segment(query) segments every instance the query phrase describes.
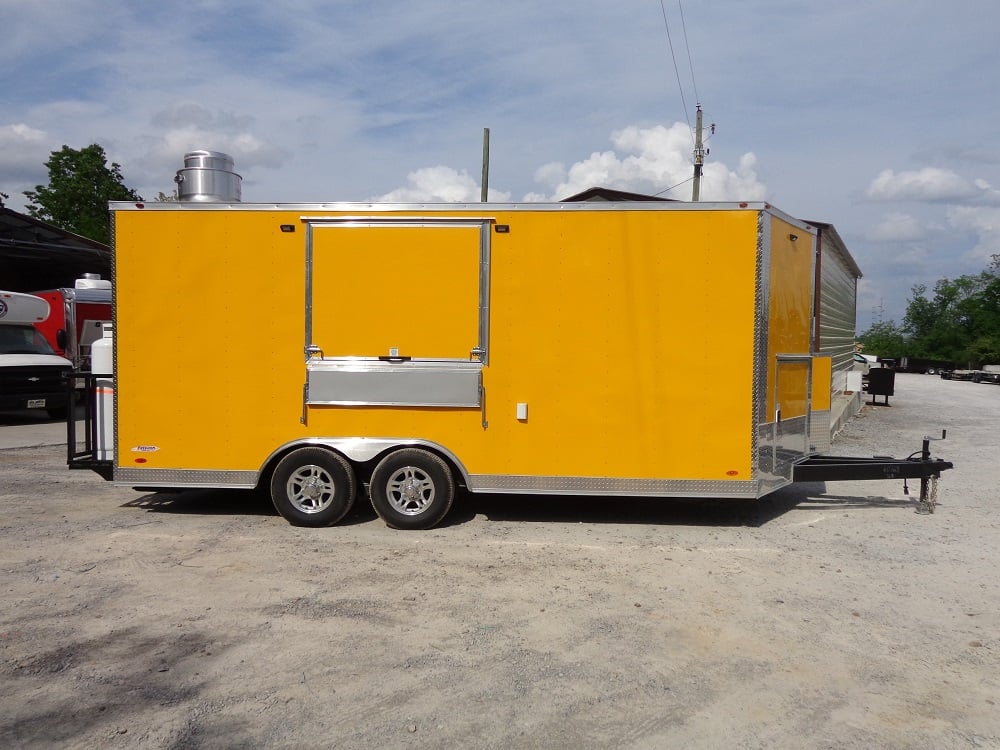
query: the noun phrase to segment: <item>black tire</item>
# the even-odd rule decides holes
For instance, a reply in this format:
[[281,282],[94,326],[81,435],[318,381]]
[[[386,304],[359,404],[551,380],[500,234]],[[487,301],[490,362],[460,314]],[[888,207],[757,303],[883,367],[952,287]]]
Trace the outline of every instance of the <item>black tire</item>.
[[282,458],[275,469],[270,482],[271,499],[278,513],[294,526],[315,527],[328,526],[337,523],[351,510],[357,493],[357,483],[354,471],[350,463],[340,455],[326,449],[317,447],[307,447],[294,450]]
[[55,420],[67,419],[69,407],[65,406],[58,407],[48,408],[46,411],[49,418]]
[[423,449],[405,448],[391,453],[381,460],[373,472],[369,487],[371,503],[377,513],[389,527],[398,529],[411,530],[432,528],[444,519],[451,507],[455,496],[455,482],[453,474],[447,463],[437,455]]

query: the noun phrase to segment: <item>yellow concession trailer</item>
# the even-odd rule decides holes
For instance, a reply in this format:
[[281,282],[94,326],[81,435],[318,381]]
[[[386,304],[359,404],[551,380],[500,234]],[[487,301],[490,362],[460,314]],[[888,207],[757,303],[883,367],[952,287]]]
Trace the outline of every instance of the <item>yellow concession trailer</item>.
[[810,353],[814,306],[815,229],[764,203],[313,204],[175,203],[114,203],[114,412],[104,416],[105,460],[89,465],[117,484],[139,488],[268,487],[278,511],[295,525],[326,525],[342,519],[365,484],[379,516],[395,528],[428,528],[449,511],[457,484],[472,492],[675,497],[758,498],[793,481],[795,466],[829,446],[830,361]]

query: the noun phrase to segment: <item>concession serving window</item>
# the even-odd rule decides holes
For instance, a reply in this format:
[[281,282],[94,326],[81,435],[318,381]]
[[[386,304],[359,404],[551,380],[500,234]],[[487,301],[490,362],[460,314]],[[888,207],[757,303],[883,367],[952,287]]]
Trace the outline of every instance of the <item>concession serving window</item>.
[[305,312],[306,404],[478,407],[482,405],[482,368],[488,360],[490,240],[491,219],[462,217],[302,217],[306,227],[306,308]]

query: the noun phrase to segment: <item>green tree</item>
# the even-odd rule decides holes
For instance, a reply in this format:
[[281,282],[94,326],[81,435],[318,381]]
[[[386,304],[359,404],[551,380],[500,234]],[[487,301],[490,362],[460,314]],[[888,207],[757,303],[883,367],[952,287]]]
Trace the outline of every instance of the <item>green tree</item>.
[[29,202],[27,208],[29,215],[71,232],[106,244],[110,244],[110,216],[107,205],[109,201],[143,201],[142,197],[124,184],[120,165],[113,162],[109,167],[104,149],[97,143],[78,150],[72,149],[64,145],[61,150],[52,152],[46,164],[49,172],[49,186],[36,185],[35,191],[23,191]]
[[919,357],[949,360],[973,366],[1000,360],[1000,260],[996,255],[990,268],[979,274],[962,276],[955,279],[938,279],[930,296],[925,285],[915,285],[912,290],[914,296],[909,300],[902,330],[908,341],[908,354]]
[[865,353],[872,354],[885,358],[898,358],[907,354],[907,344],[902,329],[893,321],[878,321],[858,337],[859,343],[863,344]]

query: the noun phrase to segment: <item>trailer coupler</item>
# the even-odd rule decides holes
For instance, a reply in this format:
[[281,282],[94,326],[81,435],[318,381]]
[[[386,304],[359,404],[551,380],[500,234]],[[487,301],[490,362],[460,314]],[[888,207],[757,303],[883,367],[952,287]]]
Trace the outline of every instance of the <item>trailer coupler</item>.
[[917,513],[929,514],[934,512],[937,495],[937,481],[943,471],[953,468],[954,463],[930,457],[929,443],[936,439],[945,439],[947,431],[942,431],[941,438],[924,437],[921,450],[904,459],[880,456],[864,458],[839,456],[811,456],[793,467],[793,481],[806,481],[870,480],[893,479],[904,479],[904,494],[910,494],[906,479],[920,479],[920,495],[917,506]]

